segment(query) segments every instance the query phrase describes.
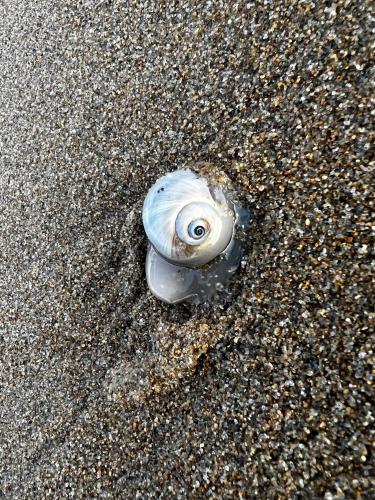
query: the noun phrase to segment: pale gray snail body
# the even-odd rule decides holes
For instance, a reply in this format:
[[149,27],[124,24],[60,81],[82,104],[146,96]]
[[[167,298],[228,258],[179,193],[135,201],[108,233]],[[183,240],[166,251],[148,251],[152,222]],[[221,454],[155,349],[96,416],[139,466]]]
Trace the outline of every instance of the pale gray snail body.
[[240,243],[234,237],[236,223],[239,217],[238,208],[228,198],[221,187],[217,185],[210,185],[207,179],[198,175],[190,170],[177,170],[162,177],[150,188],[144,201],[142,217],[145,231],[150,243],[146,260],[146,277],[150,289],[155,296],[168,303],[176,303],[184,301],[199,303],[210,299],[225,287],[239,264],[241,257]]

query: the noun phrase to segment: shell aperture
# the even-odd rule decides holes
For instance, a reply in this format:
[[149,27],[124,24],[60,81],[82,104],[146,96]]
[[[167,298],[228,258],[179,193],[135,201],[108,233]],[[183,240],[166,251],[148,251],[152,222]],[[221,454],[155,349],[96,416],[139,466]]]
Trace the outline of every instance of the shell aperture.
[[230,245],[230,247],[223,257],[216,262],[212,266],[194,269],[175,265],[160,256],[152,246],[150,245],[147,255],[146,262],[146,273],[148,285],[151,291],[156,297],[165,302],[172,304],[187,301],[197,304],[212,300],[216,293],[220,291],[228,285],[237,269],[241,259],[242,254],[240,244],[238,240],[234,240]]
[[209,300],[219,291],[228,284],[241,259],[241,245],[234,237],[234,231],[238,214],[235,205],[229,200],[221,187],[216,185],[209,185],[208,179],[199,176],[191,170],[177,170],[160,178],[149,190],[144,201],[142,217],[145,230],[150,243],[146,260],[146,275],[149,288],[156,297],[168,303],[187,301],[198,303]]

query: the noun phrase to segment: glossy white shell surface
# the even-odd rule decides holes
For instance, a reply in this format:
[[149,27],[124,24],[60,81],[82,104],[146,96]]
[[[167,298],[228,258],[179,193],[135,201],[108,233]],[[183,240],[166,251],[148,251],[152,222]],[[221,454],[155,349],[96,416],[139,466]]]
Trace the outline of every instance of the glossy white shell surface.
[[[226,249],[232,239],[234,224],[234,214],[223,193],[219,188],[210,189],[206,179],[198,176],[190,170],[178,170],[160,178],[150,189],[144,201],[142,218],[147,237],[156,250],[165,258],[178,265],[192,267],[199,267],[209,262]],[[198,244],[187,237],[189,223],[202,220],[208,223],[209,230]]]

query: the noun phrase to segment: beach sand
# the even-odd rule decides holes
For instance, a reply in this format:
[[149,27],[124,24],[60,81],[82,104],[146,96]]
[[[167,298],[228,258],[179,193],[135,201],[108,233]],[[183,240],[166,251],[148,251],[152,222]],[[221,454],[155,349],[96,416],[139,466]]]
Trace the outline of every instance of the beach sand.
[[[373,290],[370,263],[373,199],[373,183],[370,145],[374,111],[371,102],[370,1],[302,2],[278,1],[258,2],[87,1],[7,0],[0,5],[0,496],[8,498],[323,498],[372,498],[375,492],[373,453],[374,414],[371,363],[373,356]],[[141,206],[147,190],[161,174],[203,161],[223,170],[236,185],[242,204],[253,212],[244,261],[228,294],[209,306],[167,305],[152,297],[146,286],[144,267],[147,245],[141,221]]]

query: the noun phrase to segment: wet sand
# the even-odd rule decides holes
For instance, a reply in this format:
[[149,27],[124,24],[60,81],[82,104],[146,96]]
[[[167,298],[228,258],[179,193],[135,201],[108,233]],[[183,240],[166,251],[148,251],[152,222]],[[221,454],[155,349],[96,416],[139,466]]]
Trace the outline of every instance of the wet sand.
[[[374,425],[371,361],[373,354],[373,292],[370,256],[373,232],[373,183],[370,144],[373,119],[370,50],[370,2],[225,2],[15,1],[0,4],[0,495],[9,498],[271,498],[371,498],[374,494],[372,445]],[[148,188],[161,174],[202,160],[222,169],[237,187],[242,203],[253,211],[244,263],[228,294],[209,307],[163,305],[148,292],[144,272],[146,241],[140,218],[142,202]]]

